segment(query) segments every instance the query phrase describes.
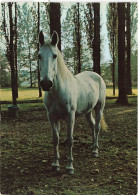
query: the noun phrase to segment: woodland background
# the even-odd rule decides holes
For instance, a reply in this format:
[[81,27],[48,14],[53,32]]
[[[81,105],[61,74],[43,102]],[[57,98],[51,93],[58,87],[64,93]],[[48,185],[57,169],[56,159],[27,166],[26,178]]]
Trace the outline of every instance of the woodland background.
[[[102,4],[98,3],[28,3],[10,3],[1,3],[1,39],[0,50],[1,82],[1,87],[12,87],[13,104],[16,104],[16,99],[18,96],[18,87],[38,87],[39,91],[39,97],[42,96],[41,88],[39,84],[40,78],[38,64],[38,56],[37,54],[39,49],[38,34],[42,29],[48,38],[52,34],[53,30],[57,31],[60,37],[59,48],[62,52],[67,66],[74,74],[86,70],[92,70],[100,74],[104,79],[107,85],[113,87],[113,95],[115,95],[115,88],[119,88],[125,95],[120,102],[126,102],[126,94],[132,95],[132,86],[136,87],[137,75],[137,41],[136,37],[137,33],[137,21],[138,15],[136,3],[106,3],[105,9],[106,19],[106,24],[101,23],[102,12],[100,14],[100,8],[102,8]],[[108,38],[106,42],[108,53],[105,49],[105,36],[102,30],[102,25],[106,25],[107,34]]]

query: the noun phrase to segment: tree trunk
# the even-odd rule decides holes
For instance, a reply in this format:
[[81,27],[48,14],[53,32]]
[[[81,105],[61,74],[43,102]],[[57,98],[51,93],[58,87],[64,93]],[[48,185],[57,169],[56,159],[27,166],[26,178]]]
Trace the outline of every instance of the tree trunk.
[[112,75],[113,89],[113,95],[115,95],[115,18],[114,14],[115,10],[115,3],[112,3],[113,9],[114,9],[113,14],[113,68]]
[[28,41],[29,47],[28,45],[29,53],[29,61],[30,75],[30,88],[32,88],[32,68],[31,59],[30,48],[29,35],[28,36]]
[[11,72],[11,79],[12,93],[13,105],[17,105],[16,98],[16,89],[15,82],[16,84],[15,78],[15,74],[14,59],[14,46],[13,42],[14,38],[13,23],[12,12],[12,4],[14,3],[8,3],[9,9],[9,18],[10,22],[9,20],[10,26],[10,39],[9,50],[10,48],[9,55],[10,62]]
[[17,4],[15,1],[15,30],[14,28],[15,32],[15,47],[14,52],[15,50],[15,57],[14,55],[15,61],[15,78],[16,92],[16,98],[18,98],[18,75],[17,60]]
[[117,103],[124,104],[128,103],[127,102],[126,88],[125,81],[125,71],[126,73],[125,68],[125,3],[118,3],[118,83],[119,95],[117,101]]
[[60,22],[61,14],[60,7],[60,3],[50,3],[50,32],[51,36],[54,30],[55,31],[58,33],[59,39],[58,47],[61,52],[61,20]]
[[99,74],[101,74],[100,67],[100,3],[95,3],[93,4],[94,10],[94,34],[93,49],[93,63],[94,63],[93,67],[93,71]]
[[94,23],[93,8],[93,3],[87,3],[86,5],[88,10],[88,14],[86,11],[85,14],[87,19],[88,25],[87,24],[85,21],[86,20],[84,20],[86,28],[86,30],[88,45],[89,45],[92,59],[93,61],[93,48],[94,34]]
[[127,31],[127,35],[126,33],[127,39],[127,53],[126,68],[126,91],[127,95],[132,95],[132,90],[131,77],[131,73],[130,58],[130,54],[131,46],[130,41],[131,43],[130,36],[131,38],[130,29],[130,3],[127,3],[126,20],[127,18],[127,29],[126,27]]
[[79,7],[79,3],[77,3],[77,9],[78,13],[77,13],[78,27],[77,25],[78,29],[77,32],[78,30],[77,35],[77,44],[78,50],[77,54],[78,60],[78,73],[82,72],[81,71],[81,47],[80,40],[81,42],[80,29],[80,14]]
[[[39,93],[39,97],[42,97],[42,93],[40,83],[40,77],[39,64],[39,60],[37,61],[38,69],[38,85]],[[39,35],[40,21],[40,6],[38,1],[38,33]],[[37,51],[39,51],[39,40],[37,46]]]

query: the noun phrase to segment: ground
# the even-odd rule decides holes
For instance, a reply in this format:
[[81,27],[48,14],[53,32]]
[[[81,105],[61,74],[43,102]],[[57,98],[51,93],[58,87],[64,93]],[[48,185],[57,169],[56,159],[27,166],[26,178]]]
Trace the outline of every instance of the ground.
[[69,195],[87,194],[98,195],[136,195],[137,190],[136,189],[136,155],[137,149],[136,138],[137,134],[136,127],[136,98],[132,98],[130,104],[127,106],[120,106],[115,104],[115,100],[108,100],[105,110],[105,118],[109,128],[107,132],[101,131],[99,139],[99,158],[92,158],[92,143],[91,132],[88,124],[84,117],[77,118],[74,131],[74,146],[73,150],[75,174],[71,176],[65,173],[65,168],[67,161],[67,147],[65,142],[66,138],[66,129],[64,121],[61,123],[60,142],[60,160],[61,170],[58,174],[52,171],[51,167],[53,156],[52,133],[50,125],[47,119],[46,113],[42,103],[37,103],[19,104],[20,109],[19,114],[16,119],[10,118],[7,111],[7,105],[3,105],[2,118],[2,140],[1,144],[2,148],[1,175],[1,194],[20,195],[47,195],[51,194],[54,195],[58,194]]

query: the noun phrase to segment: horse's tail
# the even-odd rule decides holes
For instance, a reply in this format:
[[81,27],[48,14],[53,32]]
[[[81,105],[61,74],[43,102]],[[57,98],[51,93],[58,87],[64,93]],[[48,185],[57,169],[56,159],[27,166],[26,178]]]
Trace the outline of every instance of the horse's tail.
[[101,129],[105,131],[107,131],[108,127],[107,123],[106,123],[104,118],[104,114],[103,114],[100,122],[101,126]]

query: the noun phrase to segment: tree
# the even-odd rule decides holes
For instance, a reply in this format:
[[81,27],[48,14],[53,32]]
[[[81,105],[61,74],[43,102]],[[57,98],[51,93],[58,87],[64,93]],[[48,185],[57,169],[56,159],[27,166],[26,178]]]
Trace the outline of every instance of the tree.
[[87,9],[84,8],[85,16],[84,22],[85,24],[86,29],[86,33],[88,45],[90,49],[92,60],[93,58],[93,48],[94,32],[94,18],[93,7],[93,3],[87,3],[86,5]]
[[100,68],[100,3],[95,3],[93,4],[94,10],[94,33],[93,48],[93,60],[94,64],[93,67],[93,71],[98,73],[99,74],[101,73]]
[[34,4],[34,3],[30,6],[29,7],[27,3],[24,3],[20,8],[18,14],[18,26],[21,28],[18,28],[18,35],[20,38],[18,41],[18,62],[21,62],[18,64],[19,70],[20,68],[19,73],[20,81],[22,82],[26,82],[30,84],[30,87],[36,86],[38,82],[37,73],[37,57],[38,37],[38,23],[37,4]]
[[112,56],[113,62],[111,66],[112,75],[113,89],[113,95],[115,95],[115,67],[117,56],[117,3],[109,3],[108,8],[107,16],[108,24],[107,22],[108,33],[109,31],[108,36],[110,41],[109,48],[110,46],[110,51]]
[[9,51],[10,52],[9,55],[10,62],[11,72],[11,79],[12,91],[13,105],[17,105],[16,98],[16,89],[15,82],[16,84],[15,77],[16,79],[15,75],[15,71],[14,56],[14,36],[13,23],[12,8],[13,3],[8,3],[9,9],[9,16],[10,32],[10,36]]
[[117,103],[124,104],[128,103],[127,98],[126,90],[125,75],[125,44],[125,3],[118,3],[118,83],[119,95],[117,101]]
[[50,14],[49,12],[50,20],[50,32],[51,36],[54,30],[55,31],[58,33],[59,39],[58,47],[61,52],[61,14],[60,7],[60,3],[50,3]]
[[14,55],[15,65],[15,82],[16,88],[15,86],[16,92],[16,98],[18,98],[18,75],[17,60],[17,4],[15,1],[15,19],[14,32],[15,36],[14,45],[14,51],[15,57]]
[[64,46],[62,51],[64,56],[65,61],[69,69],[75,74],[77,73],[77,63],[76,46],[76,39],[75,28],[75,24],[74,15],[77,15],[73,13],[75,12],[76,13],[75,9],[73,4],[67,11],[66,16],[62,23],[62,43]]
[[134,2],[129,5],[131,5],[130,8],[130,22],[131,20],[130,24],[131,38],[131,51],[133,52],[134,50],[134,53],[137,47],[136,38],[135,36],[137,31],[138,16],[137,7],[137,3],[134,3]]
[[[16,74],[15,63],[16,59],[15,61],[15,56],[18,57],[15,54],[15,50],[14,52],[15,46],[15,42],[16,44],[15,37],[15,31],[16,31],[14,27],[13,18],[13,13],[12,9],[13,7],[13,3],[9,2],[8,5],[9,22],[7,20],[6,22],[5,3],[2,4],[3,18],[3,29],[6,42],[6,49],[7,47],[6,55],[10,65],[11,75],[11,79],[12,95],[13,105],[16,106],[17,104],[16,98],[17,96],[17,92],[15,82],[16,84]],[[8,26],[7,23],[9,23],[10,24]]]
[[130,57],[131,63],[131,68],[132,78],[131,76],[132,81],[132,85],[135,85],[136,87],[137,83],[136,85],[137,81],[137,50],[138,46],[136,40],[137,39],[136,36],[138,21],[137,3],[132,2],[130,8],[130,22],[131,20],[130,24],[131,38],[131,59]]
[[[42,93],[40,83],[40,77],[39,64],[39,60],[37,60],[38,70],[38,85],[39,93],[39,97],[42,97]],[[40,5],[39,4],[41,3],[38,2],[38,35],[40,31]],[[37,49],[39,52],[39,42],[38,40]]]
[[130,37],[131,38],[130,23],[131,22],[130,19],[130,3],[127,3],[126,14],[126,21],[127,19],[126,24],[126,49],[127,53],[126,57],[127,55],[126,64],[126,91],[127,95],[132,95],[132,91],[131,76],[131,68],[130,64],[131,50],[131,41]]
[[81,71],[81,52],[82,54],[81,48],[82,50],[81,45],[81,32],[80,28],[81,24],[80,17],[80,6],[78,2],[77,5],[74,6],[74,20],[75,30],[73,34],[74,36],[73,35],[74,39],[74,44],[76,52],[76,56],[77,60],[76,58],[77,65],[75,67],[75,74],[78,73],[82,72]]

